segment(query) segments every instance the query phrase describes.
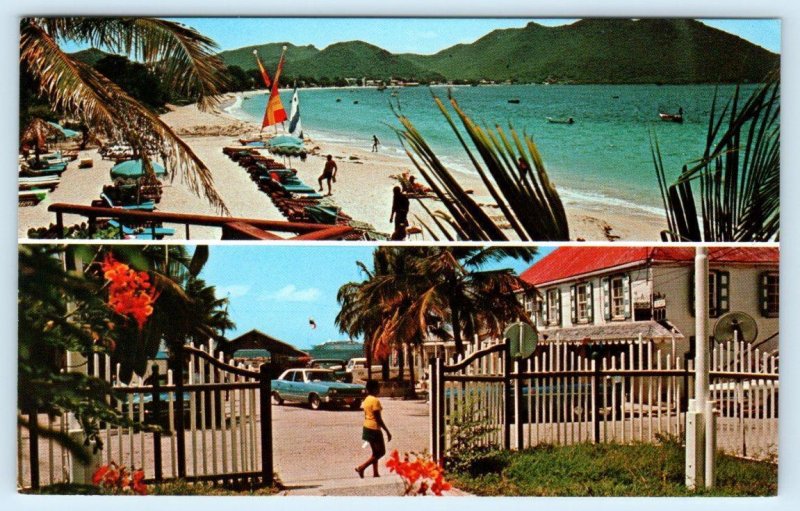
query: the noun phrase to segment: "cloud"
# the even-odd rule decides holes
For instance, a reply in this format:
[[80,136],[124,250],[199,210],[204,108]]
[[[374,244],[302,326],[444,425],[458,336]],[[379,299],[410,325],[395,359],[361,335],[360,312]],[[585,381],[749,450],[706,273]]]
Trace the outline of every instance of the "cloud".
[[250,291],[251,286],[242,284],[235,284],[231,285],[225,286],[220,286],[216,287],[216,295],[221,298],[225,297],[236,298],[244,296]]
[[263,300],[282,301],[295,302],[312,302],[317,300],[321,294],[320,289],[316,288],[297,289],[296,285],[290,284],[275,292],[262,294],[260,298]]

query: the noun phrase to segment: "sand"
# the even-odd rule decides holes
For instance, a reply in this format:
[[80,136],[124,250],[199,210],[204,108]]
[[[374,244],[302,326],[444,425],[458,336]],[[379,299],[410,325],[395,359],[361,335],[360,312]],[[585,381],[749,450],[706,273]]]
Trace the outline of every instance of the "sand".
[[[222,147],[235,144],[237,138],[258,132],[258,126],[237,119],[221,109],[234,101],[235,95],[226,95],[218,112],[201,112],[193,105],[172,108],[161,118],[177,132],[211,170],[216,188],[232,215],[253,218],[283,220],[282,216],[266,194],[260,192],[244,170],[222,153]],[[338,165],[337,181],[333,185],[333,200],[354,219],[372,224],[379,232],[391,233],[393,225],[389,220],[391,209],[392,188],[398,183],[389,177],[414,168],[408,158],[371,152],[369,147],[362,148],[314,141],[312,132],[309,147],[314,149],[305,162],[295,158],[290,162],[306,185],[316,186],[327,154],[333,155]],[[660,231],[666,227],[663,217],[627,211],[592,210],[583,204],[563,199],[569,216],[571,240],[602,241],[617,240],[658,241]],[[71,162],[58,187],[47,200],[37,205],[19,208],[18,236],[25,239],[29,228],[46,226],[55,221],[55,214],[47,212],[47,206],[54,202],[89,205],[91,201],[98,198],[103,185],[110,183],[109,171],[113,163],[100,157],[95,149],[81,152],[80,158],[93,158],[95,167],[88,169],[77,169],[77,162]],[[157,207],[160,211],[182,213],[219,214],[203,197],[197,197],[177,175],[171,182],[167,177],[161,202]],[[458,178],[464,188],[474,190],[474,198],[480,203],[492,202],[478,176],[459,173]],[[190,239],[220,239],[220,230],[215,228],[191,227]],[[411,201],[410,223],[419,215],[426,224],[433,226],[432,221],[416,201]],[[184,226],[168,226],[177,229],[172,239],[186,239]],[[439,201],[426,199],[427,208],[434,210],[444,209]],[[69,225],[83,221],[81,217],[66,215],[65,224]],[[491,216],[502,215],[497,209],[487,208]],[[415,240],[432,239],[427,234],[415,236]]]

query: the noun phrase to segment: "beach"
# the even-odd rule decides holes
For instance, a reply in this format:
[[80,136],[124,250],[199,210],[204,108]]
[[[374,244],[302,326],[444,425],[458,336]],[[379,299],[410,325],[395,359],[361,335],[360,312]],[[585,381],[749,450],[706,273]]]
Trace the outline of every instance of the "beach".
[[[225,108],[242,99],[242,95],[227,94],[223,98],[219,108],[213,112],[200,112],[195,105],[173,107],[161,117],[192,149],[211,171],[216,188],[231,214],[238,217],[279,220],[285,219],[267,195],[258,189],[245,170],[222,153],[223,146],[238,145],[237,138],[259,132],[258,126],[226,112]],[[314,140],[314,132],[306,133],[307,145],[311,152],[305,161],[295,158],[291,160],[291,166],[297,169],[299,179],[315,188],[327,154],[332,154],[338,166],[337,181],[333,185],[333,201],[354,219],[372,224],[379,232],[391,233],[394,225],[389,221],[392,199],[392,189],[398,182],[389,176],[400,174],[407,170],[424,182],[407,157],[381,152],[371,152],[371,146],[357,147],[351,144]],[[582,202],[579,197],[561,195],[569,219],[571,240],[602,241],[616,240],[637,241],[658,241],[660,231],[666,228],[664,218],[644,211],[618,210]],[[29,228],[44,227],[55,222],[55,215],[47,211],[47,206],[54,202],[88,205],[99,196],[103,186],[110,183],[109,171],[114,162],[102,159],[95,148],[81,152],[79,159],[92,158],[94,166],[88,169],[77,169],[77,162],[71,162],[59,185],[46,200],[35,206],[19,207],[18,236],[25,239]],[[165,178],[163,196],[157,207],[159,211],[179,213],[220,214],[201,196],[195,195],[179,176]],[[483,184],[477,176],[460,172],[456,174],[464,189],[472,190],[477,203],[488,204],[492,202]],[[217,228],[191,227],[190,239],[219,239],[221,232]],[[417,217],[431,227],[433,223],[421,206],[412,200],[409,218],[412,224],[420,225]],[[440,201],[425,198],[425,205],[432,211],[445,210]],[[65,215],[66,226],[86,220],[77,216]],[[500,222],[501,214],[497,208],[487,206],[487,211]],[[177,229],[171,239],[187,239],[182,227]],[[427,232],[414,239],[431,239]]]

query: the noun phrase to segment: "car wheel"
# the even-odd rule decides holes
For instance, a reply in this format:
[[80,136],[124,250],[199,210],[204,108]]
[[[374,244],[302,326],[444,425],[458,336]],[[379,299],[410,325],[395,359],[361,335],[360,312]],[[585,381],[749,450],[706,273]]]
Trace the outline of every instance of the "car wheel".
[[320,398],[319,396],[315,394],[311,394],[309,397],[309,403],[310,407],[312,410],[316,410],[320,409],[322,403]]
[[275,404],[279,405],[283,405],[284,403],[284,399],[280,396],[278,392],[273,392],[272,395],[272,399]]
[[357,400],[352,403],[349,406],[351,409],[356,410],[360,409],[361,404],[361,400]]

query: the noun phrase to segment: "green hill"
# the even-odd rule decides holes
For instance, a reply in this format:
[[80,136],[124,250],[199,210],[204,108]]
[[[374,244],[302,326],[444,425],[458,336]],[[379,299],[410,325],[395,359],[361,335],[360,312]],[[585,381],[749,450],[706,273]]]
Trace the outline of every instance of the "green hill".
[[566,26],[546,27],[532,22],[522,28],[495,30],[472,43],[455,45],[432,55],[394,54],[370,44],[359,41],[337,43],[320,50],[312,46],[295,46],[288,43],[273,43],[220,52],[220,56],[227,65],[237,65],[246,70],[257,68],[251,51],[256,47],[271,74],[274,70],[283,44],[288,46],[285,73],[292,76],[307,76],[317,79],[324,78],[364,77],[386,79],[390,77],[422,80],[481,80],[533,82],[551,81],[569,83],[698,83],[759,81],[779,64],[780,56],[733,35],[707,26],[698,21],[683,19],[586,19]]
[[79,61],[89,65],[93,66],[100,60],[110,54],[95,48],[88,48],[90,49],[83,50],[70,54],[74,58]]
[[554,81],[584,83],[689,83],[758,81],[779,64],[779,56],[736,36],[707,26],[697,21],[682,19],[586,19],[566,26],[548,27],[532,23],[521,29],[496,30],[472,43],[453,46],[430,56],[404,55],[407,59],[439,72],[453,80],[515,80],[526,82]]

